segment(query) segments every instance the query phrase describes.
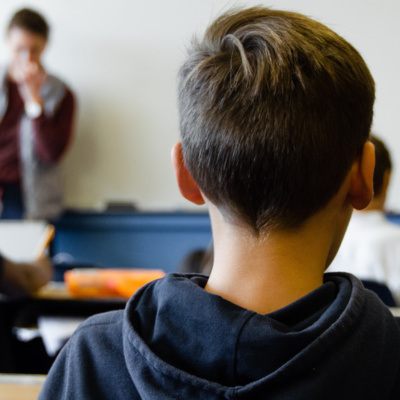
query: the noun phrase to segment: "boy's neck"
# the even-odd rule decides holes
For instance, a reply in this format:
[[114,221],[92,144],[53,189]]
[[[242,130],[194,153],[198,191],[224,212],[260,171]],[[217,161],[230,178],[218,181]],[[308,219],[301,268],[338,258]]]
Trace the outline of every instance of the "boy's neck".
[[214,238],[214,264],[206,288],[208,292],[216,294],[244,308],[263,314],[269,313],[285,306],[295,301],[314,290],[323,284],[323,274],[335,255],[351,214],[351,208],[339,216],[334,213],[324,212],[308,221],[305,226],[294,231],[274,231],[260,239],[251,234],[248,228],[225,223],[219,213],[210,209]]

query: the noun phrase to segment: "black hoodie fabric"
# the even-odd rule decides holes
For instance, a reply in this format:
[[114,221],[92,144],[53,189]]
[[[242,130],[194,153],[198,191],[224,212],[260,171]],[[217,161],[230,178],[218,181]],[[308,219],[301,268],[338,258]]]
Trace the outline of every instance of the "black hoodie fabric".
[[113,399],[175,399],[193,400],[200,399],[288,399],[400,399],[400,333],[399,322],[372,292],[365,290],[360,281],[348,274],[326,274],[324,285],[286,307],[264,316],[242,308],[204,290],[207,276],[170,274],[164,278],[146,285],[129,300],[125,310],[97,315],[82,324],[59,355],[47,378],[39,399]]

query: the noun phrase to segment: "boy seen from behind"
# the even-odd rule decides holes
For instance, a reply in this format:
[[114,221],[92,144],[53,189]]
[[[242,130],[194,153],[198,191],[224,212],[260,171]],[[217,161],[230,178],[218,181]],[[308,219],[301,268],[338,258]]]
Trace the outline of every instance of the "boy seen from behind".
[[214,262],[210,276],[171,274],[140,289],[130,300],[125,310],[96,316],[83,324],[62,351],[51,371],[40,398],[179,399],[394,399],[400,396],[400,330],[389,310],[351,274],[323,274],[337,252],[353,210],[367,207],[373,195],[374,146],[368,141],[374,101],[374,82],[364,61],[352,46],[325,26],[299,14],[257,7],[244,10],[227,12],[211,24],[202,40],[194,42],[179,73],[179,102],[181,141],[173,147],[172,157],[178,185],[183,196],[196,204],[208,203],[214,239]]

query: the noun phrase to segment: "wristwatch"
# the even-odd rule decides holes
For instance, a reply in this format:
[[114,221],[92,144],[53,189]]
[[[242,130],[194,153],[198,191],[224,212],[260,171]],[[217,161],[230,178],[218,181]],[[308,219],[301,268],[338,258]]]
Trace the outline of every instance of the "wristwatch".
[[34,119],[38,117],[42,114],[42,107],[40,103],[33,101],[27,101],[29,102],[25,103],[25,112],[28,117],[32,119]]

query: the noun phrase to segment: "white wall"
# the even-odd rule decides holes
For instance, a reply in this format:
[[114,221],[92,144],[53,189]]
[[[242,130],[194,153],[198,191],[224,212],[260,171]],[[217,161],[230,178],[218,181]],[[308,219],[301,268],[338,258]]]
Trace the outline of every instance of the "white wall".
[[[388,204],[389,208],[400,212],[400,160],[400,140],[398,118],[400,111],[400,81],[398,77],[400,66],[399,40],[400,36],[400,2],[396,0],[338,0],[334,1],[322,0],[229,1],[223,0],[155,0],[148,2],[141,0],[28,0],[0,0],[0,28],[4,31],[8,20],[14,11],[23,6],[30,6],[42,12],[51,23],[53,30],[45,61],[48,69],[65,79],[77,94],[79,110],[75,140],[64,162],[68,205],[77,207],[98,206],[109,200],[134,200],[141,208],[168,209],[190,206],[178,195],[170,165],[170,148],[178,138],[178,127],[176,103],[176,74],[184,54],[185,47],[194,32],[202,32],[210,20],[222,10],[236,4],[262,5],[302,12],[328,25],[352,43],[365,58],[376,81],[377,89],[374,129],[388,144],[396,164]],[[0,44],[0,62],[7,61],[7,48],[3,40]]]

